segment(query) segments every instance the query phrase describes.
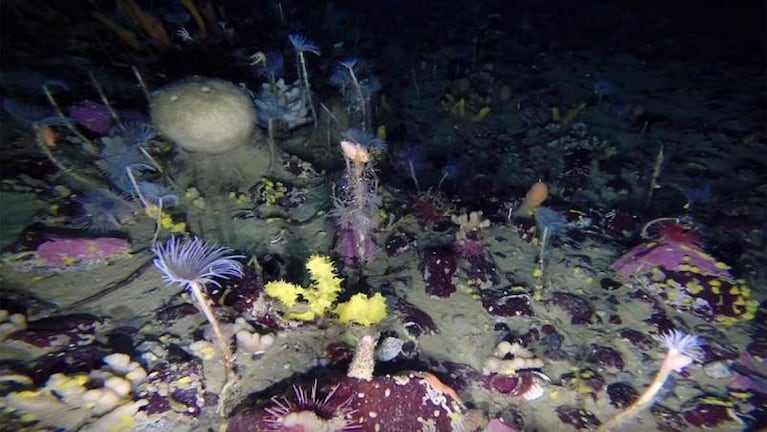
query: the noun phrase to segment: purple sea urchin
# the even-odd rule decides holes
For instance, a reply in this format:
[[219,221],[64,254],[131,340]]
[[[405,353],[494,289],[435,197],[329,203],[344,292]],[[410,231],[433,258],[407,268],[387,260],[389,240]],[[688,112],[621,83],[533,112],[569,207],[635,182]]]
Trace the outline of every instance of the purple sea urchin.
[[290,400],[284,397],[272,397],[272,406],[264,409],[269,416],[264,420],[269,430],[284,431],[329,430],[343,432],[358,430],[363,426],[359,424],[351,424],[350,418],[355,411],[349,408],[351,398],[340,402],[333,400],[338,386],[333,387],[321,400],[317,394],[317,384],[315,380],[310,393],[298,386],[293,387],[296,400]]

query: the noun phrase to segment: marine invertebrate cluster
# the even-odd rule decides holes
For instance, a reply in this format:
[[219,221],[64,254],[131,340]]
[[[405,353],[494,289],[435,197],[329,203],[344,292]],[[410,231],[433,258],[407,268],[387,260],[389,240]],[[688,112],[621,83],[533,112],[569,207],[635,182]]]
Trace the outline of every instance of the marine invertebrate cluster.
[[332,377],[298,385],[287,395],[275,395],[268,406],[245,411],[232,418],[227,428],[227,432],[241,432],[253,430],[277,430],[314,431],[324,430],[345,431],[465,431],[466,414],[462,401],[455,391],[429,372],[408,372],[382,376],[372,376],[376,338],[367,335],[362,337],[355,353],[358,363],[366,366],[358,373],[350,370],[347,376],[336,378]]
[[2,404],[5,409],[22,414],[24,421],[34,421],[37,427],[46,427],[65,428],[69,430],[88,430],[97,431],[130,429],[134,426],[138,411],[149,403],[147,399],[134,399],[132,394],[138,386],[146,380],[148,374],[140,365],[125,354],[111,354],[102,358],[105,367],[86,373],[56,373],[51,375],[42,387],[32,390],[23,390],[9,393],[2,398]]
[[293,283],[282,280],[269,282],[265,286],[265,293],[269,296],[278,300],[283,310],[280,316],[288,320],[310,321],[324,316],[336,299],[341,290],[341,279],[337,276],[331,260],[327,257],[315,255],[309,258],[305,265],[311,280],[311,285],[305,288]]
[[696,244],[681,240],[679,236],[667,236],[655,241],[646,242],[637,246],[622,256],[612,264],[612,268],[623,278],[633,285],[647,288],[654,294],[658,295],[679,310],[689,311],[705,319],[730,324],[743,320],[752,320],[755,316],[758,303],[751,296],[751,291],[744,281],[737,279],[730,273],[728,265],[715,259]]
[[536,357],[519,343],[511,343],[507,341],[501,341],[495,348],[492,354],[486,359],[482,369],[482,374],[489,377],[489,386],[498,392],[530,400],[537,399],[543,395],[543,387],[551,380],[538,370],[544,366],[543,361]]
[[465,240],[474,233],[486,228],[490,227],[490,221],[482,218],[483,212],[481,211],[474,211],[467,214],[465,213],[458,215],[451,215],[451,221],[460,227],[456,234],[456,240],[461,241]]
[[372,258],[369,253],[371,246],[373,230],[378,226],[378,211],[380,204],[380,198],[377,192],[378,179],[375,172],[374,159],[386,149],[386,142],[371,134],[353,129],[345,132],[345,139],[341,141],[341,147],[346,163],[346,173],[343,187],[339,196],[334,197],[335,208],[333,212],[340,230],[349,230],[353,232],[354,236],[356,256],[344,258],[354,259],[362,265]]
[[274,82],[262,84],[262,90],[253,98],[258,118],[258,125],[267,129],[267,140],[270,148],[271,164],[275,162],[275,130],[290,130],[306,124],[312,121],[300,85],[296,84],[287,86],[282,78]]
[[536,357],[528,350],[518,343],[511,343],[507,341],[502,341],[496,345],[492,354],[486,360],[482,372],[486,375],[497,373],[504,375],[513,375],[520,370],[529,369],[541,369],[544,365],[542,360]]

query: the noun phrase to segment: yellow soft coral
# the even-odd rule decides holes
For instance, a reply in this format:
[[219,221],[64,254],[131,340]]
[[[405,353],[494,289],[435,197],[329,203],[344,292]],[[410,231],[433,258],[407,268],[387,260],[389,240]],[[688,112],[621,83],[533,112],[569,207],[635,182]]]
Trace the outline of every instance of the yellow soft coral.
[[[284,318],[307,321],[322,317],[329,309],[335,301],[341,289],[341,280],[335,273],[332,261],[326,256],[313,255],[306,263],[306,268],[309,273],[312,283],[307,289],[285,281],[276,281],[266,284],[265,289],[266,294],[279,300],[286,309]],[[299,299],[305,301],[299,303]]]
[[346,302],[340,304],[335,308],[335,312],[338,316],[338,321],[343,324],[347,324],[354,323],[366,326],[379,323],[386,317],[387,311],[385,299],[379,292],[370,297],[360,293],[354,295]]
[[296,304],[299,295],[304,289],[299,286],[289,282],[280,280],[267,283],[265,286],[265,293],[269,296],[278,299],[281,303],[287,307],[292,307]]

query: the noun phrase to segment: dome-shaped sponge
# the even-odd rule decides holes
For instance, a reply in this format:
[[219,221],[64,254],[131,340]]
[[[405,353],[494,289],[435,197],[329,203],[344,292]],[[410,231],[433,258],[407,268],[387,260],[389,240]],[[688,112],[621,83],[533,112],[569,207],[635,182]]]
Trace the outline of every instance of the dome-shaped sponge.
[[160,89],[151,95],[150,104],[152,122],[165,135],[185,150],[198,153],[219,154],[244,145],[250,141],[256,125],[256,113],[251,99],[248,94],[232,83],[216,79],[193,77]]

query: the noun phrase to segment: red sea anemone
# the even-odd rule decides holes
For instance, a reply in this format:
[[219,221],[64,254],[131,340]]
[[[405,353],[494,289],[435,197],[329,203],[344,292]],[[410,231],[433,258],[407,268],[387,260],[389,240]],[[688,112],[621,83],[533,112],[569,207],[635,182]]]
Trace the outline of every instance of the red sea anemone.
[[668,240],[672,240],[680,243],[684,243],[696,245],[700,245],[701,241],[700,236],[694,231],[675,223],[673,223],[664,226],[659,229],[659,235],[661,239]]
[[495,374],[489,378],[489,386],[495,391],[515,397],[521,397],[529,401],[537,399],[543,395],[543,386],[549,382],[549,378],[545,375],[539,372],[531,370],[522,370],[511,376]]

